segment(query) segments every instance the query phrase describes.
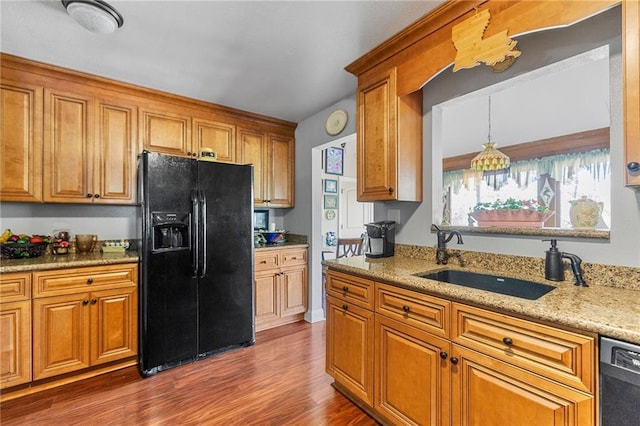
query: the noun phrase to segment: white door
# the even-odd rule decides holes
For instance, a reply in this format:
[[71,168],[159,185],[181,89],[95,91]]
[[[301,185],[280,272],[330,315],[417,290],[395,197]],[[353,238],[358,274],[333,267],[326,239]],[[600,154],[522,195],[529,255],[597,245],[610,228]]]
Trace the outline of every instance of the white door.
[[352,238],[359,237],[364,233],[365,229],[364,224],[371,222],[373,218],[373,203],[357,202],[356,179],[341,178],[339,183],[340,193],[338,208],[338,214],[339,224],[338,237],[343,238]]

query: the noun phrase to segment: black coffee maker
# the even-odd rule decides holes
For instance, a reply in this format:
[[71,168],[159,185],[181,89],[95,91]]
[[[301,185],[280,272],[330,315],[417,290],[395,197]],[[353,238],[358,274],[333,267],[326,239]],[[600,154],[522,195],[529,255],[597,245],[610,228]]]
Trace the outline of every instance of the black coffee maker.
[[396,221],[379,221],[366,224],[366,228],[368,240],[367,242],[365,255],[366,257],[375,258],[390,257],[394,255],[395,231]]

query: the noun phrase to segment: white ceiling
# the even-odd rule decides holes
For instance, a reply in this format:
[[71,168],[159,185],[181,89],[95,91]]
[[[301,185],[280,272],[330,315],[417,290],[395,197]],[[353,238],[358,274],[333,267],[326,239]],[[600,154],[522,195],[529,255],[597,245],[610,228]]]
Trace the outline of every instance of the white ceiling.
[[112,34],[105,35],[88,32],[69,17],[60,1],[38,0],[0,0],[0,50],[7,53],[139,85],[291,121],[299,122],[355,92],[357,80],[343,68],[444,1],[183,1],[115,1],[108,2],[124,16],[124,26]]

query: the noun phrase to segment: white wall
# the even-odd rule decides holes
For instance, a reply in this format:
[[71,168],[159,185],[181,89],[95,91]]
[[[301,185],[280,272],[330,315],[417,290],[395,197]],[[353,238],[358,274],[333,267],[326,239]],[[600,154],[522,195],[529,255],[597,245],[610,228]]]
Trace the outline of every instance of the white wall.
[[97,234],[99,239],[131,239],[136,238],[136,218],[137,206],[115,206],[60,204],[17,203],[0,203],[0,210],[1,214],[0,225],[1,230],[8,228],[17,233],[51,235],[53,230],[60,229],[69,229],[74,235],[84,233]]

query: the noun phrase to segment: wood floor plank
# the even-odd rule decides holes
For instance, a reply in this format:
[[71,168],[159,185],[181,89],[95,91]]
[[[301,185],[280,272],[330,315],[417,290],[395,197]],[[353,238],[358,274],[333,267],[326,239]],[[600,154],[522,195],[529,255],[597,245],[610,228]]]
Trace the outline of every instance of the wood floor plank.
[[324,372],[325,344],[325,322],[311,324],[300,322],[257,333],[255,346],[226,353],[159,373],[144,380],[133,367],[8,401],[0,406],[0,422],[3,426],[22,425],[303,425],[338,425],[369,426],[377,423],[333,388],[330,377]]

